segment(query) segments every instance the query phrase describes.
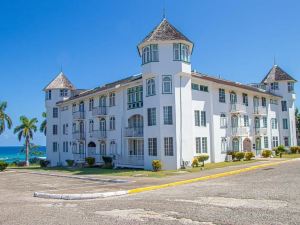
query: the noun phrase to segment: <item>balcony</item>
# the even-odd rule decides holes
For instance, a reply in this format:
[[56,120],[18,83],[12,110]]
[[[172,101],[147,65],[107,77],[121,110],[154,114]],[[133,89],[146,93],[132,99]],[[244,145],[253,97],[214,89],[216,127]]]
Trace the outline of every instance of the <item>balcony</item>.
[[143,127],[134,127],[132,128],[125,128],[125,132],[124,136],[127,137],[143,137]]
[[90,137],[98,139],[105,139],[107,137],[107,133],[106,131],[98,130],[94,130],[90,132]]
[[73,119],[76,120],[81,120],[85,119],[85,112],[83,111],[76,111],[78,112],[73,112]]
[[255,135],[258,136],[263,136],[267,135],[267,128],[254,128],[255,132]]
[[76,131],[72,133],[73,139],[78,140],[85,140],[85,133],[84,132]]
[[103,116],[107,115],[107,107],[105,106],[99,106],[101,107],[97,107],[93,108],[92,113],[93,116]]
[[246,106],[242,104],[231,104],[230,107],[230,113],[242,113],[246,112]]
[[231,135],[234,136],[248,136],[248,128],[246,127],[231,127]]
[[256,115],[266,115],[267,113],[267,108],[266,107],[258,106],[259,107],[254,107],[254,112],[252,112]]

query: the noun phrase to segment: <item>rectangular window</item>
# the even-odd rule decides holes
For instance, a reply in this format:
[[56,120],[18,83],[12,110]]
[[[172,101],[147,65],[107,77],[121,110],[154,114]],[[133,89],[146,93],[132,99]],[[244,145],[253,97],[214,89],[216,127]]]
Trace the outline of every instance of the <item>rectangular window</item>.
[[149,79],[147,79],[146,82],[146,91],[147,97],[150,96],[156,95],[155,94],[155,79],[153,78]]
[[196,153],[201,153],[201,138],[200,137],[196,137]]
[[208,152],[207,145],[207,137],[202,137],[202,153],[207,153]]
[[289,137],[284,137],[284,146],[287,147],[289,146]]
[[220,127],[222,128],[226,128],[227,126],[227,118],[225,114],[226,113],[222,113],[220,116]]
[[46,100],[51,100],[52,94],[51,90],[47,90],[49,91],[46,91]]
[[283,129],[288,129],[288,119],[284,118],[283,121]]
[[58,130],[57,125],[53,125],[53,135],[57,135],[58,134]]
[[195,122],[195,126],[200,126],[200,111],[199,110],[195,110],[194,112]]
[[273,149],[274,147],[278,147],[279,143],[278,140],[278,136],[273,136],[272,139],[272,145]]
[[141,85],[133,87],[127,89],[127,101],[128,109],[140,108],[143,107],[143,86]]
[[89,111],[92,111],[94,107],[94,99],[92,98],[90,99],[89,100]]
[[72,107],[72,111],[73,113],[76,112],[76,104],[73,104]]
[[287,101],[281,101],[282,111],[287,111]]
[[109,105],[110,107],[115,106],[115,94],[116,93],[112,92],[110,93],[109,94]]
[[219,89],[219,102],[224,103],[225,103],[226,100],[225,95],[225,89]]
[[248,95],[245,93],[243,93],[243,104],[246,106],[248,106]]
[[249,116],[248,115],[244,115],[244,125],[245,127],[249,127]]
[[172,113],[172,106],[165,106],[163,107],[164,123],[166,125],[171,125],[173,124]]
[[66,89],[61,89],[60,92],[60,97],[67,97],[68,95],[68,90]]
[[63,152],[68,152],[68,142],[63,142]]
[[157,138],[148,138],[148,150],[149,156],[157,156]]
[[165,156],[172,156],[174,155],[173,146],[173,137],[165,137],[164,140],[164,148]]
[[152,126],[156,125],[156,108],[148,108],[147,110],[148,122],[148,126]]
[[173,59],[176,60],[180,60],[180,44],[173,44]]
[[221,153],[226,153],[227,151],[227,141],[225,137],[222,137],[221,140]]
[[278,105],[278,101],[273,99],[270,99],[270,104]]
[[263,117],[263,127],[266,128],[267,128],[267,117]]
[[294,92],[294,82],[288,82],[288,92]]
[[204,126],[205,128],[206,124],[206,112],[205,111],[201,111],[201,126]]
[[270,121],[272,121],[272,129],[277,129],[277,120],[278,119],[274,118]]
[[165,94],[171,94],[172,92],[172,76],[170,75],[163,75],[162,78],[162,93]]
[[266,107],[266,98],[264,97],[262,97],[261,101],[262,99],[262,106],[265,107]]
[[58,118],[58,108],[54,107],[56,108],[53,108],[53,118]]
[[199,85],[194,83],[192,83],[191,86],[192,86],[192,90],[196,90],[199,91]]
[[173,45],[173,60],[178,61],[190,62],[190,55],[189,46],[184,44],[176,43],[174,44]]
[[192,83],[192,90],[195,90],[204,92],[208,92],[208,86],[196,84],[194,83]]
[[53,142],[53,152],[57,152],[58,150],[58,143],[57,142]]
[[159,60],[159,54],[158,45],[156,44],[150,44],[152,45],[145,46],[142,50],[142,63],[145,64],[151,62],[158,62]]
[[151,55],[151,61],[153,62],[157,62],[159,61],[159,57],[158,44],[151,44],[150,47],[151,53],[150,51]]
[[271,86],[271,90],[279,90],[278,82],[274,82],[270,84]]
[[264,148],[268,149],[267,148],[269,147],[268,142],[268,137],[266,135],[264,138]]
[[65,131],[66,129],[65,124],[63,124],[63,135],[65,135]]

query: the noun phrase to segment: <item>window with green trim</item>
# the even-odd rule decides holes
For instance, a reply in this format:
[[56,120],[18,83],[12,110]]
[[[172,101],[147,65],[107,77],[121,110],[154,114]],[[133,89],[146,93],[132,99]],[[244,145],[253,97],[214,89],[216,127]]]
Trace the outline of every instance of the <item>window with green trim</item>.
[[128,109],[140,108],[143,107],[143,86],[141,85],[133,87],[127,89],[127,99]]

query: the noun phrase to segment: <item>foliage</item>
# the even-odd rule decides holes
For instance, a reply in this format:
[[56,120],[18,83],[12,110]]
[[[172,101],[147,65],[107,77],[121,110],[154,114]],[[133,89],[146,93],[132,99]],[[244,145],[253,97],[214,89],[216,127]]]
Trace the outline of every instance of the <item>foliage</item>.
[[18,167],[22,167],[26,166],[26,162],[24,161],[17,161],[16,164]]
[[300,146],[294,146],[290,147],[290,150],[292,154],[300,153]]
[[202,164],[202,166],[204,166],[204,162],[208,160],[209,159],[209,155],[207,154],[201,154],[197,156],[198,163],[199,162],[203,163]]
[[113,163],[112,165],[113,161],[113,158],[109,156],[102,156],[103,162],[104,160],[104,165],[101,167],[105,169],[109,169],[113,168]]
[[96,161],[94,157],[86,157],[85,159],[86,163],[90,166],[88,167],[91,167],[95,164],[95,160]]
[[44,113],[43,111],[42,116],[44,119],[40,125],[40,131],[42,134],[43,132],[46,137],[47,126],[47,122],[46,118],[47,116],[45,112]]
[[159,160],[152,160],[152,165],[153,171],[158,172],[156,171],[160,171],[162,168],[162,162]]
[[271,157],[272,153],[272,151],[270,150],[263,150],[262,153],[262,157],[267,158]]
[[14,129],[14,133],[18,135],[18,138],[20,142],[23,137],[25,139],[26,153],[26,166],[29,166],[29,154],[30,140],[34,139],[33,138],[33,133],[36,132],[37,128],[36,124],[38,122],[36,118],[30,119],[24,116],[21,116],[20,119],[21,124]]
[[0,161],[0,171],[4,171],[7,167],[8,165],[9,164],[3,161]]
[[246,152],[245,155],[245,159],[248,160],[252,160],[250,159],[254,158],[254,153],[252,152]]
[[7,102],[0,102],[0,135],[5,131],[6,127],[9,129],[11,129],[12,125],[12,121],[10,117],[5,112],[5,111],[7,107]]
[[66,162],[69,167],[73,167],[73,166],[75,162],[74,160],[67,159]]
[[[43,156],[44,154],[43,152],[38,150],[39,146],[34,144],[35,143],[29,143],[28,147],[29,149],[29,155],[32,156]],[[20,151],[22,152],[20,153],[26,153],[26,144],[24,144]]]
[[199,166],[199,162],[197,158],[193,158],[193,160],[191,166],[194,167],[198,167]]
[[295,113],[296,127],[297,133],[300,133],[300,115],[299,110],[300,109],[296,108]]
[[235,160],[235,153],[237,153],[233,151],[229,151],[228,150],[227,155],[231,155],[232,156],[232,160]]
[[30,158],[29,160],[30,164],[39,164],[39,163],[41,159],[37,157],[33,157],[35,158]]
[[40,160],[40,165],[42,168],[46,168],[50,163],[50,161],[48,160]]
[[240,161],[241,160],[245,157],[245,152],[235,152],[235,156],[236,160]]

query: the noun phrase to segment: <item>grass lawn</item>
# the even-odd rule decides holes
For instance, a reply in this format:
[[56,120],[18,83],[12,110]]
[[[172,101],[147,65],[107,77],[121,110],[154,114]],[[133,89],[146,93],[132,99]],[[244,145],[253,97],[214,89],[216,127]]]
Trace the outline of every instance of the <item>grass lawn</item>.
[[159,178],[162,177],[178,175],[185,172],[189,173],[198,172],[202,170],[206,170],[226,167],[252,163],[258,160],[252,160],[250,161],[244,161],[228,162],[212,163],[208,163],[203,167],[190,168],[186,169],[178,170],[167,170],[155,172],[151,171],[134,169],[103,169],[98,167],[90,168],[74,168],[60,167],[42,168],[37,165],[32,165],[29,167],[10,167],[8,168],[24,170],[25,169],[33,171],[57,172],[61,172],[66,173],[73,175],[99,175],[122,176],[132,176],[151,177],[155,177]]
[[[300,154],[284,154],[283,153],[282,158],[300,158]],[[279,156],[276,156],[276,158],[279,158]]]

